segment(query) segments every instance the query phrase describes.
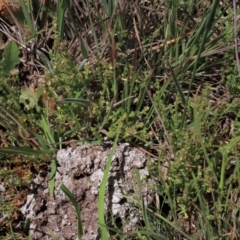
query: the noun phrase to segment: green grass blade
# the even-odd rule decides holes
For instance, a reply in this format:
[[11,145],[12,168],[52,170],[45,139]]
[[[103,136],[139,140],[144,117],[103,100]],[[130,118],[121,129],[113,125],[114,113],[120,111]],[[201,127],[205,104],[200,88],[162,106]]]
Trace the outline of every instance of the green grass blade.
[[71,23],[73,24],[74,30],[77,36],[80,41],[80,44],[81,52],[84,58],[87,58],[88,56],[88,52],[86,47],[84,43],[84,41],[81,35],[80,33],[79,35],[79,32],[75,22],[74,18],[72,14],[72,12],[70,8],[70,5],[68,5],[68,12],[70,19]]
[[112,112],[113,106],[116,99],[116,95],[112,100],[108,111],[107,112],[101,125],[102,126],[100,126],[98,131],[101,132],[101,131],[105,125],[111,112]]
[[24,1],[25,0],[19,0],[20,5],[22,9],[24,16],[30,31],[33,36],[35,33],[33,22],[33,21],[30,14]]
[[51,65],[50,61],[46,55],[42,52],[38,50],[37,49],[37,53],[44,64],[49,72],[53,75],[54,75],[54,72]]
[[37,139],[35,140],[39,143],[43,150],[49,150],[49,144],[46,138],[45,138],[33,131],[29,129],[28,128],[28,132],[35,138]]
[[147,211],[145,207],[144,201],[142,193],[142,182],[141,182],[139,170],[136,170],[136,174],[137,180],[139,191],[139,197],[141,202],[141,206],[143,213],[143,218],[146,225],[146,229],[149,231],[151,231],[151,227],[148,217]]
[[17,240],[17,239],[13,230],[12,222],[10,218],[10,216],[8,216],[9,222],[9,226],[11,234],[13,238],[11,239]]
[[51,165],[51,171],[49,181],[49,187],[50,197],[53,197],[54,195],[55,180],[55,176],[57,169],[57,163],[56,159],[53,159]]
[[50,125],[49,124],[46,120],[42,114],[42,117],[39,123],[40,126],[44,132],[45,135],[48,140],[49,145],[50,144],[52,144],[56,141],[54,141],[54,137],[51,131]]
[[188,93],[185,105],[184,112],[182,119],[181,127],[183,127],[184,124],[186,119],[186,115],[188,107],[187,107],[193,82],[196,75],[198,64],[202,53],[204,49],[204,45],[205,45],[208,34],[211,30],[212,25],[213,23],[213,19],[215,15],[217,7],[219,3],[219,0],[215,0],[212,4],[210,11],[207,17],[204,21],[203,23],[204,25],[204,30],[203,35],[198,51],[197,58],[196,58],[193,70],[191,77],[189,86]]
[[105,0],[101,0],[101,3],[108,17],[110,17],[112,13],[115,1],[116,0],[111,0],[107,1]]
[[147,235],[149,238],[147,238],[147,239],[151,239],[152,238],[158,240],[170,240],[163,235],[159,233],[150,232],[146,231],[140,231],[136,232],[133,232],[127,235],[133,236],[132,237],[141,235],[145,235],[140,238],[137,239],[146,239]]
[[80,208],[78,203],[74,197],[74,196],[64,184],[63,183],[60,187],[60,189],[64,192],[71,202],[75,208],[77,216],[77,240],[80,240],[82,238],[83,234],[82,223],[81,219],[81,215]]
[[181,87],[178,79],[169,63],[168,63],[170,67],[170,68],[173,78],[175,85],[180,96],[183,104],[184,106],[186,103],[186,101]]
[[53,239],[54,240],[59,240],[59,238],[51,229],[47,228],[47,232]]
[[12,154],[29,155],[37,155],[46,154],[50,154],[55,152],[55,149],[43,150],[34,150],[30,148],[16,147],[9,147],[5,148],[0,148],[0,152],[3,153],[8,154]]
[[102,239],[107,240],[109,239],[106,226],[104,215],[105,194],[105,193],[110,170],[112,160],[117,146],[118,136],[119,138],[119,132],[118,132],[116,137],[107,162],[102,181],[99,191],[98,206],[98,220],[101,231],[101,235]]
[[181,234],[187,239],[190,240],[194,240],[194,238],[188,235],[183,231],[179,228],[173,223],[166,218],[160,214],[156,212],[154,212],[154,215],[158,216],[157,217],[165,222],[174,229]]
[[84,66],[87,61],[86,57],[85,59],[83,59],[78,68],[78,71],[82,70]]
[[29,236],[29,233],[31,221],[28,217],[25,221],[23,232],[26,236]]
[[83,106],[86,107],[90,106],[91,102],[89,100],[81,99],[68,98],[64,98],[64,99],[59,100],[56,102],[63,103],[75,103]]
[[[91,28],[91,29],[93,36],[96,48],[100,47],[99,46],[99,44],[96,31],[94,25],[93,20],[91,16],[91,14],[89,14],[89,20]],[[87,6],[89,10],[91,9],[90,6],[89,1],[87,1]]]
[[64,25],[64,15],[67,9],[70,4],[70,1],[68,0],[61,0],[57,1],[57,22],[58,32],[61,40],[63,39]]

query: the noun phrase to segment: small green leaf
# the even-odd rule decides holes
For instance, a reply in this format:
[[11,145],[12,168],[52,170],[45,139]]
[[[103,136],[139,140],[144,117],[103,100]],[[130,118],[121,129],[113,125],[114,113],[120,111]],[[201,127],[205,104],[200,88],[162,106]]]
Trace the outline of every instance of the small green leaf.
[[19,102],[24,104],[25,108],[29,110],[34,108],[38,106],[38,102],[44,90],[38,89],[35,91],[32,90],[34,89],[28,88],[25,89],[21,90],[20,100]]
[[3,58],[1,62],[0,63],[1,68],[2,66],[3,72],[4,74],[9,75],[10,71],[11,71],[16,68],[16,65],[20,63],[19,57],[19,53],[20,53],[17,45],[14,41],[10,41],[5,48],[3,54]]

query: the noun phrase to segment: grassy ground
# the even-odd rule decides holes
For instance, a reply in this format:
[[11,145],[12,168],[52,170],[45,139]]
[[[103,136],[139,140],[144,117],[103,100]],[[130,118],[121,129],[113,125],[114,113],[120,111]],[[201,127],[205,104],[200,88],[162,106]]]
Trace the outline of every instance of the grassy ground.
[[[239,99],[240,87],[239,82],[240,66],[238,57],[239,45],[239,10],[229,1],[182,1],[178,0],[164,1],[157,0],[147,1],[99,1],[42,1],[38,0],[26,1],[20,0],[18,8],[7,7],[3,16],[5,20],[1,20],[0,30],[4,36],[3,49],[1,54],[0,101],[0,118],[1,162],[0,179],[6,184],[6,192],[11,195],[11,201],[2,199],[0,213],[9,213],[5,223],[0,223],[1,239],[19,239],[14,231],[14,225],[18,221],[16,201],[19,197],[14,189],[23,189],[31,180],[31,176],[28,172],[29,167],[39,168],[40,164],[52,164],[52,172],[55,166],[54,151],[76,141],[83,143],[87,141],[101,144],[104,139],[124,141],[143,147],[148,154],[159,159],[155,165],[149,165],[151,176],[158,183],[156,187],[161,201],[152,209],[144,209],[144,228],[132,234],[139,239],[159,239],[160,234],[168,239],[240,239],[239,207],[239,162],[240,132]],[[103,239],[107,239],[106,228],[101,228]],[[167,172],[162,173],[163,165],[169,166]],[[99,194],[104,196],[104,186]],[[99,213],[99,219],[103,219],[103,213]],[[51,161],[46,163],[46,154]],[[15,31],[8,24],[15,25]],[[121,239],[128,239],[127,235]]]

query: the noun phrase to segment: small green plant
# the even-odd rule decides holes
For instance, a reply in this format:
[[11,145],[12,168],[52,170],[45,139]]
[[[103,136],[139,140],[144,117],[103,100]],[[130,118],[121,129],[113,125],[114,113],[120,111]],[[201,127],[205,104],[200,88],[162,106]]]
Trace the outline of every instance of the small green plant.
[[[168,127],[174,152],[174,157],[169,164],[167,181],[163,177],[159,189],[159,194],[165,197],[165,203],[170,206],[169,220],[173,220],[178,222],[185,219],[186,223],[190,219],[195,219],[195,223],[199,226],[199,235],[203,234],[200,229],[206,229],[205,233],[209,238],[223,233],[216,227],[214,227],[217,215],[222,214],[226,214],[232,211],[233,204],[230,199],[222,196],[231,196],[230,189],[235,189],[236,185],[231,181],[235,176],[237,169],[230,162],[232,158],[239,158],[235,148],[239,138],[240,137],[230,130],[230,126],[226,124],[226,129],[219,131],[222,123],[226,116],[226,107],[227,103],[223,103],[214,109],[208,98],[207,92],[201,96],[196,98],[191,104],[193,112],[193,122],[183,129],[180,128],[180,120],[182,115],[177,106],[178,104],[167,106],[171,115],[171,120],[166,126]],[[165,163],[166,159],[164,159],[165,154],[164,149],[160,150],[158,172],[156,166],[149,169],[153,169],[152,174],[158,178],[160,170]],[[213,226],[207,230],[199,218],[197,221],[196,212],[203,218],[208,220],[208,227]],[[225,222],[218,218],[218,225],[226,227]],[[238,112],[238,107],[231,109],[232,113]],[[235,220],[229,217],[230,222]],[[164,118],[166,123],[166,112]],[[200,203],[200,210],[197,207]],[[226,138],[228,143],[225,144]],[[224,208],[220,207],[225,204]]]

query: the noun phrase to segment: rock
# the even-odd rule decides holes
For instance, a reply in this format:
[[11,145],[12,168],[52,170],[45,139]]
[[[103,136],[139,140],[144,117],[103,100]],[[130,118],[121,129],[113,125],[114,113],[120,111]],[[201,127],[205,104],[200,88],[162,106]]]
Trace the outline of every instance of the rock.
[[[58,167],[55,179],[55,186],[54,199],[49,197],[48,184],[48,177],[36,177],[32,186],[32,193],[28,195],[26,204],[21,209],[22,213],[27,217],[31,218],[31,236],[35,239],[49,240],[54,238],[50,235],[55,234],[59,240],[68,239],[75,239],[77,231],[76,226],[76,215],[75,210],[68,198],[59,188],[63,183],[71,192],[80,205],[84,234],[82,239],[89,240],[100,239],[97,211],[98,191],[103,177],[104,171],[110,152],[110,148],[106,148],[99,146],[84,145],[73,149],[71,148],[59,150],[57,154]],[[154,185],[153,180],[148,180],[148,171],[146,166],[147,158],[143,152],[125,143],[117,146],[112,162],[105,199],[105,206],[106,220],[112,228],[122,227],[123,231],[129,231],[137,228],[137,224],[142,220],[140,209],[134,206],[132,198],[140,200],[142,194],[147,207],[153,202],[154,190],[150,187]],[[142,193],[140,193],[136,178],[136,169],[139,169],[142,182]],[[125,196],[131,196],[127,199]]]

